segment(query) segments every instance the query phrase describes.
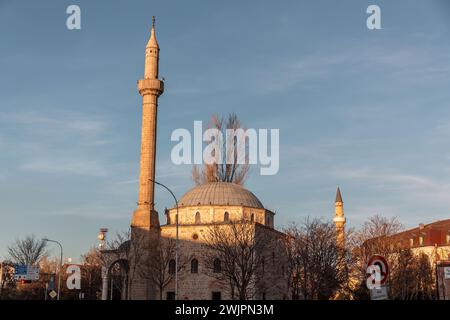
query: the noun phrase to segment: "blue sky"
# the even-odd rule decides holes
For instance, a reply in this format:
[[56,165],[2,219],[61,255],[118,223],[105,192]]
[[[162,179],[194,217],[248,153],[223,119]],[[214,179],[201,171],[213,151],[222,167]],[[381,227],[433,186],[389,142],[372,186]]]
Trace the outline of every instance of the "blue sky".
[[[170,160],[170,133],[177,128],[193,129],[193,120],[208,121],[211,115],[236,112],[247,128],[280,128],[280,172],[274,176],[259,176],[259,168],[253,168],[246,186],[257,195],[266,207],[276,211],[276,223],[279,227],[308,216],[332,218],[336,186],[341,185],[348,225],[357,226],[373,214],[396,216],[408,227],[450,217],[450,4],[445,1],[289,1],[278,2],[248,1],[17,1],[0,0],[0,257],[5,257],[7,244],[30,233],[61,240],[68,257],[76,258],[96,243],[98,228],[109,227],[112,233],[127,229],[137,198],[141,99],[136,90],[136,80],[143,76],[144,49],[148,38],[152,15],[157,15],[157,34],[160,46],[160,75],[166,78],[166,90],[159,105],[157,179],[173,188],[179,197],[192,186],[189,166],[174,166]],[[366,28],[366,8],[370,3],[381,6],[382,30],[371,31]],[[74,32],[66,29],[66,6],[76,4],[81,7],[82,29]],[[159,212],[172,205],[170,196],[159,188],[155,197]]]

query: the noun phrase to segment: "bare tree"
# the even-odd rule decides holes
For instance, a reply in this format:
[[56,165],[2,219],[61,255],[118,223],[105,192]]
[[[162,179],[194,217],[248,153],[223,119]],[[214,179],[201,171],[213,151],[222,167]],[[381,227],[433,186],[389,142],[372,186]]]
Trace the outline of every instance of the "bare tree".
[[396,217],[388,218],[379,215],[375,215],[367,220],[362,226],[354,235],[352,239],[352,246],[358,249],[362,259],[365,263],[374,254],[379,254],[387,256],[393,251],[397,251],[395,247],[391,237],[401,231],[403,227]]
[[[232,145],[227,145],[227,130],[234,130],[243,129],[241,124],[236,114],[233,113],[228,115],[227,120],[214,114],[208,127],[218,129],[219,134],[223,139],[219,140],[217,135],[213,137],[220,145],[221,151],[221,156],[218,162],[211,164],[204,164],[200,167],[195,165],[192,170],[192,178],[197,185],[209,182],[231,182],[242,185],[244,183],[249,171],[249,166],[247,154],[248,152],[245,135],[240,136],[236,135],[232,137]],[[238,156],[244,154],[244,158]]]
[[290,274],[289,284],[291,288],[292,299],[327,299],[331,298],[341,289],[346,285],[348,276],[347,263],[348,255],[336,244],[336,238],[335,227],[330,223],[323,222],[319,219],[312,219],[307,218],[301,225],[292,224],[283,231],[287,234],[284,240],[284,248],[289,261],[288,265]]
[[8,246],[7,250],[11,260],[16,264],[29,265],[36,265],[46,254],[46,242],[39,239],[39,241],[34,235],[30,235],[22,239],[17,239],[12,245]]
[[244,220],[239,221],[232,221],[222,224],[215,224],[210,226],[205,238],[206,247],[209,249],[205,255],[206,265],[210,271],[210,275],[218,280],[224,288],[228,290],[232,299],[246,300],[252,297],[252,290],[257,284],[263,274],[264,254],[267,250],[268,246],[268,242],[264,233],[255,232],[256,227],[255,224]]
[[93,247],[85,254],[81,255],[82,263],[82,285],[83,291],[85,295],[85,299],[90,300],[97,299],[97,296],[101,289],[102,284],[101,271],[103,263],[101,253],[98,248]]
[[392,237],[400,231],[403,227],[396,217],[388,218],[379,215],[375,215],[367,220],[353,235],[348,243],[352,252],[352,274],[353,278],[358,279],[353,287],[353,294],[355,298],[364,299],[368,299],[368,291],[366,285],[366,270],[368,261],[370,257],[376,254],[381,255],[386,258],[389,265],[391,266],[395,264],[399,254],[403,249],[400,243]]
[[[160,300],[163,300],[163,291],[173,280],[175,276],[175,259],[176,241],[171,238],[161,238],[157,246],[153,249],[155,254],[147,257],[146,263],[149,267],[141,270],[140,274],[142,278],[151,280],[152,283],[158,288]],[[184,269],[191,258],[191,256],[187,256],[179,253],[177,271],[178,273]]]
[[390,291],[390,298],[393,299],[403,300],[432,299],[434,296],[434,286],[433,273],[429,258],[426,254],[422,253],[418,255],[414,254],[410,248],[404,248],[392,255],[391,275],[389,283]]
[[[0,271],[1,273],[0,280],[1,278],[0,287],[0,300],[2,300],[9,295],[10,291],[15,287],[14,270],[14,265],[15,264],[10,261],[4,261],[1,263],[1,267]],[[7,290],[9,291],[5,293],[6,289]]]
[[426,300],[434,298],[435,294],[435,281],[433,269],[430,262],[430,258],[426,254],[422,253],[417,257],[417,287],[416,285],[417,291],[417,298],[420,299]]
[[135,232],[132,240],[132,230],[130,229],[124,232],[118,232],[114,238],[106,243],[106,248],[101,253],[101,258],[104,266],[110,267],[110,275],[117,280],[113,282],[114,288],[118,290],[122,298],[127,299],[129,293],[128,291],[130,283],[139,277],[139,271],[145,261],[149,243],[145,232]]

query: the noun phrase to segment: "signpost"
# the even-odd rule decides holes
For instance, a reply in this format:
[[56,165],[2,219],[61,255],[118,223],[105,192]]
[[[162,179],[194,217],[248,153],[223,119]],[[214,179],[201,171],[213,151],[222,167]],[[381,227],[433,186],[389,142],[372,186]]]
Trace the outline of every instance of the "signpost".
[[369,260],[367,267],[367,271],[368,275],[367,284],[368,288],[370,291],[371,300],[388,300],[388,292],[386,284],[389,274],[389,269],[388,264],[386,260],[383,256],[377,255],[373,255]]

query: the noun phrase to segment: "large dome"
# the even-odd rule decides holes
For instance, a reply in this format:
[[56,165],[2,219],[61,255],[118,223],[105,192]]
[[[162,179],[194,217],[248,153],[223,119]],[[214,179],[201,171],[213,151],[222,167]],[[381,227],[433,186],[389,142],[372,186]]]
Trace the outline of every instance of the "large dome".
[[179,201],[179,207],[189,206],[212,205],[230,205],[243,206],[257,208],[264,208],[262,204],[259,200],[253,193],[241,186],[233,183],[223,182],[212,182],[197,186],[188,191]]

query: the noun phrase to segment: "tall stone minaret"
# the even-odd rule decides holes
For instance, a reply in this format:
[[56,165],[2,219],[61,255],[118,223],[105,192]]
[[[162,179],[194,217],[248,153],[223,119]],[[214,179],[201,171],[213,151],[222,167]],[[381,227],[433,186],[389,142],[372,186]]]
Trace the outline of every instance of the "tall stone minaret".
[[336,239],[337,243],[340,248],[344,248],[345,246],[345,227],[346,219],[344,215],[343,204],[343,202],[341,194],[339,187],[337,189],[335,203],[335,216],[333,220],[335,224],[336,228]]
[[153,17],[151,35],[146,47],[144,78],[138,81],[138,90],[143,99],[142,108],[142,120],[140,166],[138,204],[131,221],[131,252],[139,253],[129,258],[131,265],[136,266],[130,269],[129,299],[137,300],[146,299],[156,299],[156,288],[151,281],[149,262],[154,258],[160,237],[160,228],[158,214],[154,207],[154,190],[156,151],[158,97],[164,92],[164,82],[158,79],[159,49],[155,32],[155,17]]
[[147,229],[153,226],[159,226],[158,214],[154,209],[154,189],[156,152],[157,118],[158,97],[164,92],[164,82],[158,79],[159,50],[159,46],[156,39],[155,28],[155,17],[153,17],[152,24],[151,35],[146,47],[144,79],[138,80],[138,90],[143,99],[142,110],[141,154],[140,159],[140,170],[139,185],[138,206],[134,213],[132,221],[132,227],[137,227]]

